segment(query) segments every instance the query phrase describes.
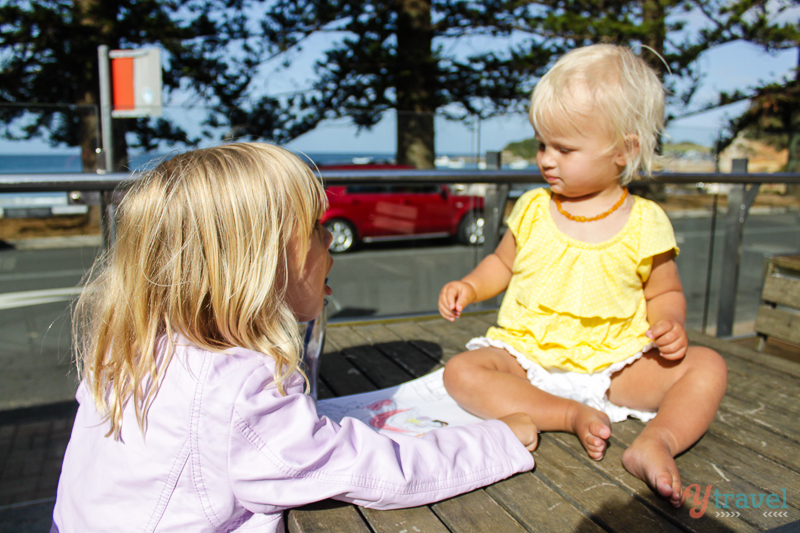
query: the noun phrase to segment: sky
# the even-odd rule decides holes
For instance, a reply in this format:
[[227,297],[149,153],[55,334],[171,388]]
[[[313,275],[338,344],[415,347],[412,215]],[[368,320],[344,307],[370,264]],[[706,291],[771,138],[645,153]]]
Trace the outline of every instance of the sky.
[[[710,101],[722,90],[746,89],[763,82],[778,81],[790,75],[798,63],[798,49],[767,53],[757,46],[741,42],[734,42],[707,51],[700,57],[699,66],[705,77],[696,97],[697,102]],[[481,154],[486,152],[502,150],[508,143],[532,138],[533,131],[524,114],[505,116],[468,125],[439,119],[435,122],[437,155]],[[373,154],[378,153],[392,154],[395,149],[395,118],[393,113],[386,113],[384,119],[371,130],[358,133],[346,120],[328,122],[289,143],[287,147],[308,153],[332,152]],[[272,68],[265,70],[260,84],[267,93],[274,95],[294,92],[309,86],[314,62],[320,57],[333,37],[326,35],[313,38],[305,42],[303,51],[290,56],[291,65],[287,70],[278,63]],[[727,120],[740,114],[747,108],[747,101],[709,112],[673,121],[667,128],[668,140],[674,142],[690,141],[710,147]],[[42,141],[20,142],[0,141],[0,154],[31,153],[49,153],[77,150],[73,149],[54,149]],[[488,44],[478,39],[463,39],[457,42],[445,44],[461,57],[479,51]],[[191,127],[190,115],[199,116],[199,112],[188,112],[184,109],[167,105],[164,109],[165,116]],[[798,9],[788,16],[798,19]]]

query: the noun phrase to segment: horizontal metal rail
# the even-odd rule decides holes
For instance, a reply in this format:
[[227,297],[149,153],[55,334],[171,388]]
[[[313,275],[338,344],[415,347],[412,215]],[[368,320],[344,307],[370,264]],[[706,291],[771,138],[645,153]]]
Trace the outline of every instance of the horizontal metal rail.
[[[320,174],[324,182],[330,185],[372,183],[398,183],[402,182],[460,184],[490,183],[525,184],[544,182],[538,171],[514,170],[366,170],[321,170]],[[0,174],[0,192],[45,192],[68,191],[112,191],[121,184],[130,182],[139,176],[135,173],[85,174],[77,173],[38,173],[34,174]],[[655,176],[655,182],[674,184],[717,183],[739,184],[772,183],[800,184],[800,174],[794,173],[662,173]]]
[[[732,330],[744,223],[761,184],[778,183],[800,185],[800,173],[746,173],[746,160],[736,160],[732,173],[660,173],[655,176],[655,182],[667,184],[696,184],[721,183],[734,185],[728,197],[728,210],[724,221],[725,243],[723,253],[723,270],[717,321],[717,336],[731,336]],[[447,169],[413,170],[400,169],[386,170],[365,169],[361,170],[321,170],[320,175],[326,185],[364,184],[369,183],[470,184],[486,184],[495,185],[487,190],[484,204],[485,242],[481,250],[482,257],[491,253],[498,242],[505,204],[509,198],[511,185],[545,183],[538,170],[455,170]],[[141,175],[136,173],[87,174],[75,173],[40,173],[36,174],[0,174],[0,192],[73,192],[78,202],[91,203],[86,192],[97,191],[102,208],[103,245],[107,246],[115,239],[115,201],[112,192],[122,185],[133,183]],[[702,328],[705,329],[713,251],[717,203],[715,198],[712,220],[706,292]]]

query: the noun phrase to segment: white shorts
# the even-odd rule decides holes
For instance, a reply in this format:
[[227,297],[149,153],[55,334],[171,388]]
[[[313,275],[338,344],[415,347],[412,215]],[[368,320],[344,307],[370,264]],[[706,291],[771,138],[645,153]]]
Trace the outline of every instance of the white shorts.
[[610,387],[611,375],[640,358],[643,354],[654,346],[653,344],[646,345],[643,350],[624,360],[613,364],[599,372],[591,374],[580,373],[555,369],[546,369],[506,343],[485,337],[477,337],[469,341],[466,346],[469,351],[490,346],[502,349],[514,356],[527,373],[527,377],[534,386],[548,393],[561,397],[575,400],[605,413],[612,423],[622,421],[631,416],[647,422],[654,418],[657,413],[629,408],[613,404],[607,399],[606,394]]

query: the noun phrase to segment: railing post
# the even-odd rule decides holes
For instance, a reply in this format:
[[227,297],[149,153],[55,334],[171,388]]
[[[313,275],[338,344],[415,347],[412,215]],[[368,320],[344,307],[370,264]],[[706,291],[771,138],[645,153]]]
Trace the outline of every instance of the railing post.
[[116,204],[114,201],[115,192],[111,191],[101,191],[100,196],[101,220],[101,251],[104,253],[108,251],[116,239]]
[[[716,333],[716,337],[730,337],[733,333],[735,306],[737,292],[743,233],[743,227],[748,215],[749,210],[759,190],[759,183],[748,185],[744,184],[734,184],[729,192],[727,213],[724,220],[725,237],[723,251],[721,271],[721,280]],[[731,173],[747,173],[748,159],[733,159]]]
[[98,48],[98,63],[100,87],[100,105],[101,125],[102,147],[104,157],[103,162],[103,173],[111,173],[115,171],[114,165],[113,146],[112,121],[111,108],[112,110],[111,87],[111,79],[109,71],[108,46],[101,44]]
[[[484,201],[484,242],[481,248],[480,255],[480,259],[484,258],[492,253],[499,243],[499,231],[502,226],[505,209],[508,198],[510,187],[509,183],[497,183],[488,187]],[[487,170],[500,170],[502,165],[500,152],[487,152],[485,160]]]

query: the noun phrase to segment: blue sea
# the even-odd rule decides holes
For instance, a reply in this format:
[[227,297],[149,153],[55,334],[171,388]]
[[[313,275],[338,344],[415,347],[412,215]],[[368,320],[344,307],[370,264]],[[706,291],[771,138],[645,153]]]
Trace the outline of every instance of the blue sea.
[[[63,153],[61,154],[0,154],[0,174],[55,173],[78,173],[83,170],[79,153]],[[394,154],[388,153],[312,153],[306,155],[318,165],[334,164],[373,163],[390,163],[394,161]],[[130,170],[141,170],[159,162],[169,155],[168,153],[148,153],[134,155],[130,158],[129,165]]]
[[[78,173],[82,171],[81,159],[78,151],[73,153],[41,154],[0,154],[0,174],[49,173]],[[305,159],[310,158],[317,165],[381,163],[391,163],[395,161],[393,153],[320,153],[297,154]],[[475,169],[477,165],[474,156],[466,154],[446,154],[437,158],[437,167]],[[170,153],[146,153],[133,155],[129,160],[129,170],[142,170],[159,162]]]

